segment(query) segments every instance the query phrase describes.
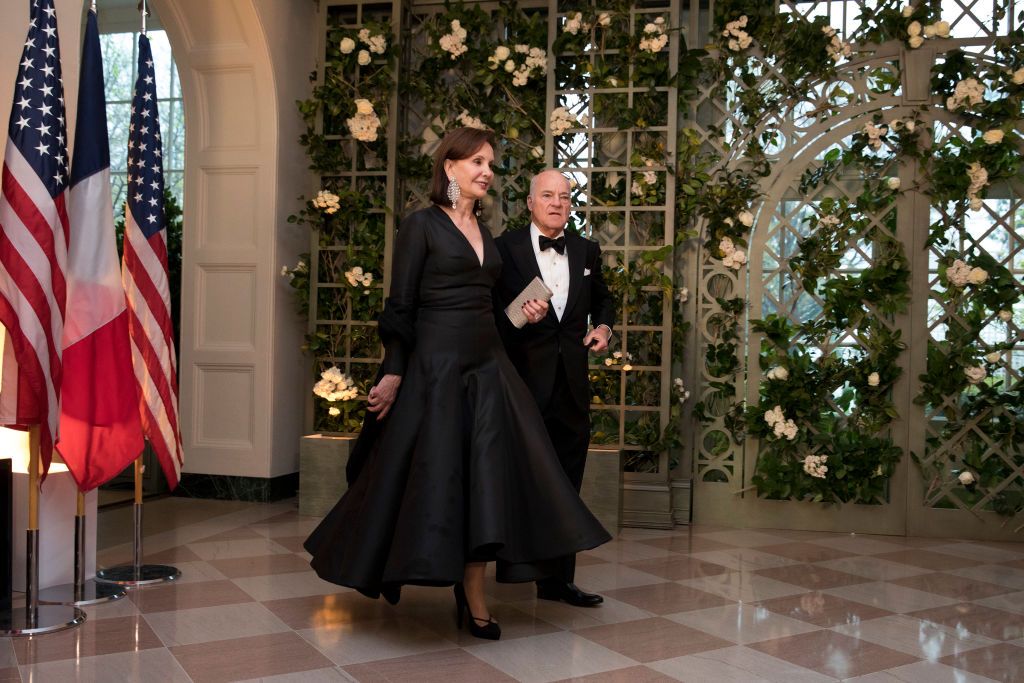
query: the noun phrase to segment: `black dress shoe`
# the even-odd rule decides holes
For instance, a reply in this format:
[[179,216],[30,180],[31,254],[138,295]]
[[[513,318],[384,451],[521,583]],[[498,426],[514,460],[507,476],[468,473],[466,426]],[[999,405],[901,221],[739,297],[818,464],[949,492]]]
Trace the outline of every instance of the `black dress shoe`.
[[573,606],[586,607],[592,607],[603,603],[603,597],[597,594],[584,592],[573,583],[545,583],[537,583],[537,597],[541,599],[560,601],[564,601]]

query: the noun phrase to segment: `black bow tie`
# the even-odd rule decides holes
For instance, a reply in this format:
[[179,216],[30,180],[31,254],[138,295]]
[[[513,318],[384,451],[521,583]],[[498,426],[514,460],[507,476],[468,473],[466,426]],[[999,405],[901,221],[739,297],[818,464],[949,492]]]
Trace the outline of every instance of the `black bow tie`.
[[564,255],[565,251],[565,239],[564,234],[557,238],[553,239],[543,235],[538,235],[539,248],[542,251],[552,248],[561,255]]

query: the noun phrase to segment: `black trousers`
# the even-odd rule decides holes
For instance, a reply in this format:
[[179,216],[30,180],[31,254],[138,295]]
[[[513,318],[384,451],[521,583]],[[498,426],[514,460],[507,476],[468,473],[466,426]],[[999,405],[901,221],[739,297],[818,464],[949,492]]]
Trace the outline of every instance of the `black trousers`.
[[[563,468],[576,491],[580,492],[590,439],[590,427],[589,406],[580,406],[569,389],[569,384],[561,358],[557,368],[555,381],[550,401],[541,411],[547,430]],[[556,571],[549,580],[553,582],[573,582],[576,562],[575,554],[559,559],[556,565]]]

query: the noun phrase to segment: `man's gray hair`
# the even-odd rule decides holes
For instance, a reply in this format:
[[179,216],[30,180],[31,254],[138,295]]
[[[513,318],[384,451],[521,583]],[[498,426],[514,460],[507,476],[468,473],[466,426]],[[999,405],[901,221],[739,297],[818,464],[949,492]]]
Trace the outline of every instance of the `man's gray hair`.
[[533,197],[535,192],[536,182],[540,175],[549,172],[556,172],[563,178],[571,190],[572,185],[571,180],[565,172],[557,168],[546,168],[533,176],[530,183],[529,196]]

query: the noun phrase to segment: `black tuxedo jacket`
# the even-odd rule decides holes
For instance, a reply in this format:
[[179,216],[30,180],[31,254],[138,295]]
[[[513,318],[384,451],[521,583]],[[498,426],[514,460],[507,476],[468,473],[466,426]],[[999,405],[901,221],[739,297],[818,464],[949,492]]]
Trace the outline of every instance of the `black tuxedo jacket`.
[[599,245],[594,241],[566,232],[565,239],[570,281],[565,310],[560,321],[552,306],[543,321],[516,329],[504,313],[505,308],[540,271],[530,239],[532,231],[526,228],[507,232],[497,238],[496,242],[503,261],[502,271],[494,292],[495,316],[509,356],[529,387],[542,411],[547,409],[556,377],[557,363],[562,362],[573,396],[582,408],[589,408],[591,394],[588,372],[588,350],[582,345],[590,323],[595,326],[603,324],[611,328],[615,318],[615,307],[603,278]]

